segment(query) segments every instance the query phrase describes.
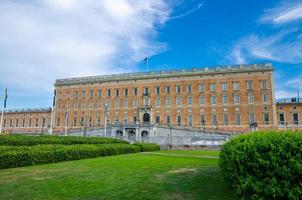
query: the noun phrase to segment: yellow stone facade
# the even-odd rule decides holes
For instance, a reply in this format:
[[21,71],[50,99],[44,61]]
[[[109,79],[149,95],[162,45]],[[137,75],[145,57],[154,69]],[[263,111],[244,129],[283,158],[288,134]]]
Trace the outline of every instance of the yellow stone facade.
[[211,68],[202,68],[187,70],[163,71],[156,72],[121,74],[56,80],[55,84],[56,94],[54,112],[54,131],[59,132],[64,130],[67,126],[69,130],[84,127],[102,127],[105,123],[105,112],[106,102],[108,105],[107,124],[120,123],[146,123],[177,126],[191,126],[197,128],[203,128],[234,131],[245,131],[250,129],[250,124],[256,121],[259,129],[272,129],[277,127],[277,121],[273,75],[273,68],[271,64],[257,64],[253,65],[230,66]]

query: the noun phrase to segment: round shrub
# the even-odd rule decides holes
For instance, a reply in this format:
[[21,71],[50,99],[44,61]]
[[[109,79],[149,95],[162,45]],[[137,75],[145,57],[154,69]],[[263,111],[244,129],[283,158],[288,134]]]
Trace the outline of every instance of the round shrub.
[[224,179],[228,182],[230,186],[234,188],[237,193],[245,199],[291,199],[296,200],[301,199],[302,193],[302,133],[296,132],[258,132],[239,136],[232,139],[223,145],[221,149],[219,163]]

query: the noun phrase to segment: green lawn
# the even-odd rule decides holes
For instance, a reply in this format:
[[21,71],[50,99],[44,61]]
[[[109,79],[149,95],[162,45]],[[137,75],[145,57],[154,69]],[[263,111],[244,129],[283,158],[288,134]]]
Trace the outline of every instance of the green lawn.
[[159,151],[156,151],[160,153],[171,154],[177,154],[186,155],[203,156],[217,156],[218,158],[219,154],[219,151],[211,150],[163,150]]
[[[127,199],[131,200],[140,199],[160,199],[164,200],[175,199],[209,199],[213,200],[218,199],[229,200],[239,199],[224,183],[219,172],[218,164],[218,159],[212,158],[184,157],[169,155],[139,154],[128,154],[108,157],[104,157],[51,164],[10,169],[0,170],[0,199],[65,199]],[[209,152],[212,156],[214,152],[182,151],[160,151],[160,153],[167,153],[193,155],[207,155]]]

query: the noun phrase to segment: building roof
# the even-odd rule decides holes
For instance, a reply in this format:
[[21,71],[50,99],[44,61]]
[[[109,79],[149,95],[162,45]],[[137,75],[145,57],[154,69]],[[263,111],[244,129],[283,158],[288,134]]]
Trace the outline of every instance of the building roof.
[[12,113],[38,113],[47,112],[51,112],[51,108],[47,107],[49,108],[36,108],[20,109],[13,109],[5,110],[6,115],[7,114]]
[[54,86],[72,85],[76,84],[95,83],[107,82],[118,81],[135,80],[155,78],[165,78],[181,76],[205,75],[228,73],[252,72],[259,71],[272,71],[273,67],[271,63],[262,63],[260,64],[250,64],[238,65],[220,66],[212,67],[194,68],[190,69],[170,70],[153,71],[147,72],[125,73],[121,74],[103,75],[73,78],[61,79],[57,79]]
[[298,97],[300,98],[296,97],[292,97],[294,98],[287,98],[281,99],[277,99],[277,101],[276,101],[278,105],[285,104],[302,104],[302,98]]

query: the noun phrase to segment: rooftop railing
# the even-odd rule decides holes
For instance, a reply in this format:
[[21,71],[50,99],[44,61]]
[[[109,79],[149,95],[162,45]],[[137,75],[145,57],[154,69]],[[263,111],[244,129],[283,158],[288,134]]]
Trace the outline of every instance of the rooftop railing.
[[148,72],[123,73],[123,74],[102,75],[96,76],[82,77],[62,79],[57,79],[55,85],[61,85],[76,84],[96,82],[109,81],[119,80],[136,79],[141,79],[154,77],[169,76],[186,75],[195,74],[202,73],[200,74],[227,72],[250,70],[272,70],[273,68],[271,63],[263,63],[259,64],[251,64],[239,65],[219,66],[213,67],[193,68],[189,69],[171,70],[152,71]]
[[277,103],[302,103],[302,98],[298,97],[300,98],[297,97],[293,97],[295,98],[287,98],[281,99],[277,99]]
[[51,111],[51,108],[29,108],[27,109],[11,109],[5,110],[5,113],[23,113],[27,112],[25,113],[32,112],[46,112]]

